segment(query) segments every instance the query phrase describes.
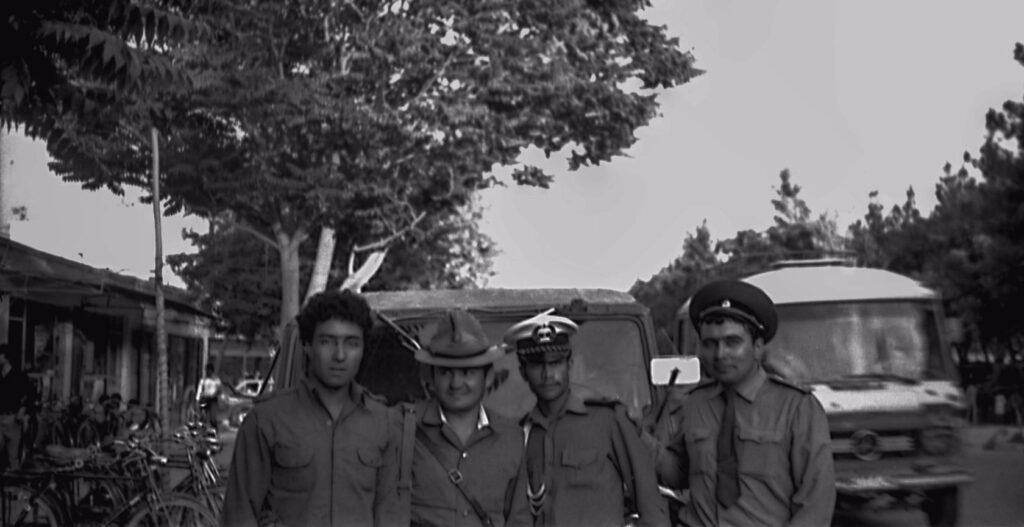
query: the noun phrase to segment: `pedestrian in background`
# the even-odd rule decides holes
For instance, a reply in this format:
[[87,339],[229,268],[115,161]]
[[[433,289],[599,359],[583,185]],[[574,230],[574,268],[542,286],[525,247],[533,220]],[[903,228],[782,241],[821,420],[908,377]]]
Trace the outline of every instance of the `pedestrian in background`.
[[491,344],[478,320],[465,310],[455,309],[447,312],[438,319],[434,333],[428,345],[415,353],[416,360],[424,366],[434,397],[415,406],[415,446],[412,465],[411,524],[418,527],[494,526],[532,526],[532,520],[522,488],[514,500],[523,449],[523,433],[514,420],[487,410],[482,403],[488,386],[493,382],[493,363],[506,354],[504,348]]
[[362,295],[337,290],[315,294],[297,317],[307,374],[296,386],[274,392],[254,406],[238,431],[224,506],[223,525],[230,527],[262,525],[314,526],[391,526],[399,524],[400,507],[397,491],[397,454],[398,422],[383,400],[372,394],[354,381],[363,359],[366,340],[372,325],[371,311]]
[[535,526],[582,527],[609,526],[620,527],[628,522],[644,526],[665,526],[669,525],[665,503],[659,494],[651,453],[641,442],[637,428],[629,419],[622,404],[614,400],[582,397],[570,388],[570,373],[574,353],[571,338],[578,328],[570,319],[545,313],[515,324],[504,335],[505,344],[516,350],[519,359],[520,371],[537,400],[536,405],[522,420],[526,442],[523,481]]
[[9,357],[10,349],[7,343],[1,343],[0,348],[0,441],[3,445],[6,456],[5,462],[7,470],[15,470],[21,467],[21,445],[23,424],[27,418],[27,410],[33,398],[35,390],[31,382],[24,373],[14,366]]
[[691,298],[689,316],[700,337],[698,352],[704,370],[713,380],[695,387],[681,407],[681,436],[669,445],[670,456],[659,456],[659,475],[664,483],[672,488],[689,487],[691,499],[682,516],[685,526],[829,526],[835,503],[835,476],[827,419],[821,404],[810,391],[768,374],[762,367],[766,344],[775,335],[778,320],[772,300],[755,286],[739,281],[717,281],[704,286]]
[[223,383],[219,376],[216,375],[213,363],[208,363],[205,369],[205,373],[204,377],[200,379],[196,394],[196,402],[203,419],[216,429],[217,426],[215,412],[220,394],[223,387]]

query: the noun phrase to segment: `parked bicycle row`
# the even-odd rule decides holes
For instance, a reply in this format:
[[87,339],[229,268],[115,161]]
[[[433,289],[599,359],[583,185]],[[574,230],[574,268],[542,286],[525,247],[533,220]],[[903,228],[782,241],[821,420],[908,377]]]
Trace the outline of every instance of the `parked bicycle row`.
[[[19,469],[5,472],[2,476],[3,493],[0,502],[0,524],[7,526],[59,526],[70,525],[105,526],[109,525],[154,526],[161,525],[216,526],[224,494],[224,475],[213,459],[221,446],[215,430],[200,423],[190,423],[168,436],[149,434],[128,434],[125,439],[114,438],[103,444],[83,448],[49,445],[34,453]],[[174,468],[186,469],[185,477],[171,485],[170,471]]]

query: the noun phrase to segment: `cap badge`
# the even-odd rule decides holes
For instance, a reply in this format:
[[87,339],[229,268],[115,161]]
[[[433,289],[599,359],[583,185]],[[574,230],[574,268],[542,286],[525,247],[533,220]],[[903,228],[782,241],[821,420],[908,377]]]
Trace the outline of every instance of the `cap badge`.
[[730,300],[726,299],[721,302],[721,307],[724,308],[729,308],[731,307],[731,303]]
[[549,343],[554,340],[555,332],[553,328],[549,325],[545,324],[546,325],[540,325],[535,328],[533,332],[533,338],[536,343]]

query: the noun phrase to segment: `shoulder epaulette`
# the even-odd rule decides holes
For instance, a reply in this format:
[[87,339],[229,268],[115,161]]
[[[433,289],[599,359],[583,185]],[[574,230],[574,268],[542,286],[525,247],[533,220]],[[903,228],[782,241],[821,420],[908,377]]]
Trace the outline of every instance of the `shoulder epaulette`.
[[769,379],[777,384],[799,391],[806,394],[812,393],[809,387],[797,384],[782,378],[775,375],[768,375]]
[[590,406],[597,406],[614,407],[623,404],[621,401],[615,398],[607,397],[591,397],[589,398],[584,398],[583,401],[584,404]]
[[388,402],[385,397],[374,393],[364,389],[363,394],[363,399],[364,403],[369,403],[371,402],[376,403],[384,407],[388,407]]

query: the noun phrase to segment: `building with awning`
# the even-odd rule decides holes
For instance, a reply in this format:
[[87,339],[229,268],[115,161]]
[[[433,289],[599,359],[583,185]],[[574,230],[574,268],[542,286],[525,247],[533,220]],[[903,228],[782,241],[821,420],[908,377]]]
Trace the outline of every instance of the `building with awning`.
[[[100,269],[44,252],[0,236],[0,341],[9,344],[11,361],[37,381],[43,400],[65,400],[78,394],[86,401],[95,400],[102,394],[119,393],[125,401],[134,397],[144,404],[155,403],[157,365],[155,288],[153,282]],[[201,375],[207,357],[214,316],[200,308],[189,291],[164,285],[165,318],[168,337],[169,383],[172,409],[176,408],[188,388],[194,386]]]

